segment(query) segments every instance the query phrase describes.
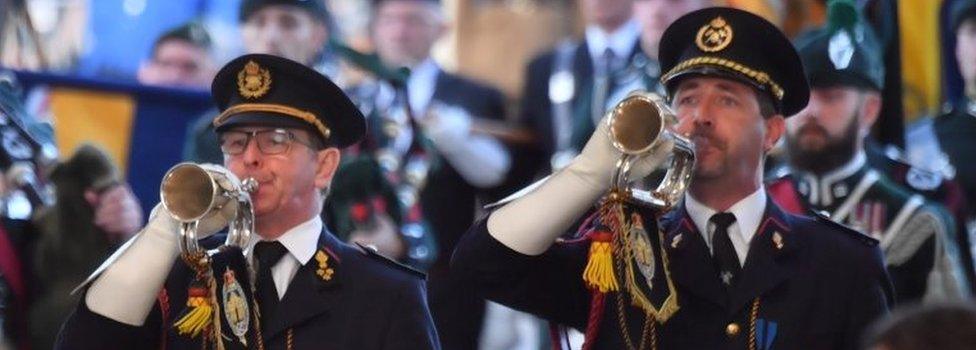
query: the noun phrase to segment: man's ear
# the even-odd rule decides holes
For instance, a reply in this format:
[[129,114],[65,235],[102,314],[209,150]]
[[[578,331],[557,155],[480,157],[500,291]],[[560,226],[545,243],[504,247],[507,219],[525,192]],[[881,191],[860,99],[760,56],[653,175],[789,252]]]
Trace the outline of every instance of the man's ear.
[[324,47],[328,42],[330,36],[329,29],[327,25],[323,23],[317,23],[315,26],[313,40],[316,42],[314,43],[320,47]]
[[321,190],[330,186],[338,168],[341,158],[341,154],[337,147],[329,147],[316,152],[316,161],[317,165],[315,179],[315,187]]
[[869,132],[879,117],[882,103],[882,100],[879,93],[875,92],[866,92],[864,96],[863,102],[860,107],[861,111],[860,116],[859,126],[862,132]]
[[143,84],[152,84],[156,83],[156,79],[158,74],[155,69],[149,61],[143,61],[140,65],[137,71],[137,81]]
[[763,142],[763,148],[764,152],[769,152],[777,143],[782,136],[785,130],[785,119],[781,114],[777,114],[764,119],[766,132]]

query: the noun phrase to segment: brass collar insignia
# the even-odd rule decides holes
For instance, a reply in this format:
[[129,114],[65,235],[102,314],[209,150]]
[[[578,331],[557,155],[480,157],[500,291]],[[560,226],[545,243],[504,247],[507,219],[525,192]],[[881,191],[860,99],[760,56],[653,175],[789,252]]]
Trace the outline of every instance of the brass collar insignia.
[[781,250],[784,246],[783,238],[781,234],[778,232],[774,232],[772,238],[774,245],[777,250]]
[[324,251],[320,249],[316,253],[314,257],[318,264],[318,268],[315,273],[324,281],[330,281],[333,277],[335,271],[330,265],[330,256]]
[[680,233],[673,237],[673,238],[671,242],[671,246],[673,249],[677,249],[682,239],[682,233],[681,235]]
[[702,51],[711,53],[720,51],[727,47],[731,42],[733,38],[733,31],[730,25],[721,17],[716,17],[707,24],[701,27],[696,36],[696,44]]
[[244,68],[238,74],[237,78],[239,92],[241,96],[247,99],[254,99],[262,97],[269,91],[272,80],[268,69],[263,68],[253,61],[248,61]]

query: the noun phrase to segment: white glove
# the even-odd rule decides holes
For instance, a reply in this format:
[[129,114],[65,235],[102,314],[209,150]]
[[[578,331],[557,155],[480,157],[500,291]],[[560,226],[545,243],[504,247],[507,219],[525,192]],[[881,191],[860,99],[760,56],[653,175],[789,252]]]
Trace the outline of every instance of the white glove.
[[[173,218],[162,204],[157,204],[151,212],[149,222],[141,231],[102,264],[82,286],[94,279],[84,300],[91,311],[120,322],[135,326],[141,326],[150,312],[179,252],[179,236],[180,222]],[[237,200],[232,198],[223,208],[208,215],[197,224],[197,239],[206,237],[224,228],[236,214]],[[203,164],[204,169],[224,174],[227,178],[217,182],[225,189],[240,188],[240,181],[225,168],[210,164]]]
[[[554,174],[536,189],[498,209],[488,219],[487,225],[489,233],[496,239],[511,249],[527,255],[539,255],[546,251],[554,241],[568,230],[573,223],[591,207],[608,191],[613,171],[622,153],[610,144],[606,122],[602,120],[581,153],[565,168]],[[631,178],[636,179],[645,177],[667,159],[674,144],[669,140],[652,152],[635,161],[631,171]]]
[[[594,189],[602,193],[609,190],[611,179],[617,163],[623,154],[611,144],[609,136],[609,127],[604,117],[600,122],[595,131],[584,147],[581,153],[566,167],[566,171],[574,173],[589,184]],[[633,162],[629,175],[630,179],[642,179],[658,168],[660,164],[668,159],[673,147],[673,140],[663,140],[661,145],[657,146],[653,152],[642,156]]]
[[163,284],[178,254],[178,237],[179,223],[159,204],[153,210],[146,226],[99,267],[88,280],[94,280],[86,296],[85,301],[89,309],[93,312],[129,325],[141,326],[150,311]]
[[426,136],[433,141],[442,152],[449,152],[457,148],[466,141],[470,133],[472,122],[472,118],[467,111],[458,106],[453,106],[435,102],[436,104],[431,107],[431,112],[429,116],[421,121]]
[[426,135],[432,140],[436,148],[469,184],[479,188],[488,188],[500,184],[505,178],[511,164],[511,159],[505,147],[497,140],[490,136],[475,133],[471,133],[473,118],[463,108],[438,103],[431,108],[432,112],[430,116],[423,121]]

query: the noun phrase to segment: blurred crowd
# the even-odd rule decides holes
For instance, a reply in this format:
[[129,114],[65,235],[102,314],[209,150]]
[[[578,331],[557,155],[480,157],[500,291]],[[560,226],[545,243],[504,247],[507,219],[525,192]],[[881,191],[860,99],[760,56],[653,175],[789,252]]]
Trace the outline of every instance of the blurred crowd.
[[[766,161],[767,189],[783,208],[824,213],[881,241],[900,306],[912,306],[880,322],[864,342],[867,349],[966,349],[972,341],[944,342],[948,339],[974,339],[976,314],[971,305],[976,279],[976,170],[971,153],[976,141],[976,2],[964,0],[921,2],[886,0],[857,0],[859,13],[846,20],[829,11],[826,1],[746,0],[609,0],[550,1],[441,0],[172,1],[0,0],[0,63],[4,69],[205,92],[222,63],[244,52],[278,55],[313,67],[339,84],[367,116],[368,138],[346,152],[321,216],[332,232],[346,241],[361,243],[427,274],[428,302],[444,349],[541,349],[550,347],[550,325],[534,317],[485,301],[469,286],[454,280],[447,271],[455,243],[488,205],[563,167],[578,154],[602,116],[634,89],[664,94],[657,54],[660,37],[671,22],[689,12],[712,5],[737,6],[767,17],[793,37],[811,76],[821,64],[853,73],[842,77],[826,74],[813,80],[809,106],[788,121],[787,134]],[[0,243],[0,349],[49,349],[62,321],[78,302],[69,291],[143,224],[144,210],[127,182],[161,180],[130,178],[97,143],[59,154],[50,110],[19,85],[15,73],[0,76],[0,168],[3,172]],[[181,153],[186,162],[223,163],[211,122],[218,113],[215,106],[186,124]],[[930,33],[942,71],[907,66],[902,37]],[[921,71],[943,91],[934,109],[906,103],[902,96],[926,95],[905,82]],[[930,28],[900,27],[920,6],[935,14]],[[505,24],[539,32],[498,38]],[[483,61],[511,62],[513,57],[525,60],[514,66],[476,64]],[[532,27],[525,17],[556,26]],[[139,140],[145,143],[174,143],[170,140]],[[569,342],[578,345],[581,337],[571,334]]]

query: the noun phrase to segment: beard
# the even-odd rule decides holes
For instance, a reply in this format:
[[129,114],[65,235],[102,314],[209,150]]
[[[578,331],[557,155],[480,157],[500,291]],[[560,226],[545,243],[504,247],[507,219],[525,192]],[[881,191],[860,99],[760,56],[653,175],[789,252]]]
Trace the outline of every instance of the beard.
[[[838,168],[849,162],[853,157],[857,146],[859,126],[856,115],[847,126],[842,134],[836,137],[830,136],[825,128],[819,125],[811,123],[806,124],[796,131],[796,135],[787,135],[787,147],[790,164],[798,170],[809,172],[817,175],[821,175]],[[821,145],[812,145],[802,141],[805,136],[811,134],[819,135],[824,141]]]

